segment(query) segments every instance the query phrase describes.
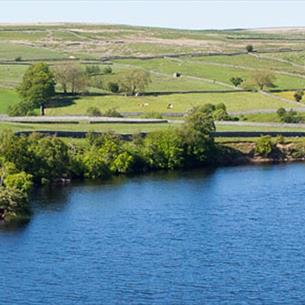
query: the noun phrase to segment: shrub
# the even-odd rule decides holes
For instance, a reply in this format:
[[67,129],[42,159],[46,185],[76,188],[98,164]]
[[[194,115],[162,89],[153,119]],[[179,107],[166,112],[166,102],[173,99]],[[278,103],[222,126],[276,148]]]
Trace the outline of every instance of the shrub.
[[119,87],[118,83],[113,82],[109,82],[107,88],[107,89],[113,93],[118,93],[119,91]]
[[209,157],[213,158],[215,148],[213,136],[212,138],[211,133],[215,131],[215,125],[213,120],[211,114],[205,112],[203,107],[194,107],[188,114],[184,124],[180,131],[181,139],[184,150],[184,155],[186,159],[187,164],[191,166],[200,163],[205,162]]
[[278,109],[277,112],[278,116],[282,118],[283,117],[285,116],[287,112],[285,108],[282,107]]
[[149,113],[145,113],[141,115],[141,118],[150,118],[157,119],[161,119],[163,118],[161,114],[157,112],[147,112]]
[[109,66],[105,67],[103,70],[103,74],[111,74],[112,72],[112,68]]
[[254,50],[254,49],[253,45],[250,45],[250,44],[246,46],[246,49],[248,53],[255,51]]
[[147,161],[151,168],[162,169],[172,169],[180,167],[183,163],[183,149],[182,142],[180,137],[174,129],[170,129],[165,131],[155,132],[148,135],[144,142],[145,157]]
[[22,61],[22,57],[21,56],[17,56],[15,59],[16,62],[18,62]]
[[298,143],[294,145],[291,151],[291,156],[294,158],[304,158],[305,156],[305,147],[304,143]]
[[4,182],[5,186],[11,188],[15,188],[23,192],[27,192],[31,189],[33,184],[32,181],[32,175],[28,174],[24,172],[20,172],[18,173],[12,174],[5,177]]
[[303,120],[301,116],[295,111],[291,109],[292,110],[287,111],[283,108],[279,108],[277,111],[278,116],[279,116],[281,121],[285,123],[299,123]]
[[232,77],[230,80],[231,83],[236,87],[240,86],[242,84],[243,80],[241,77]]
[[28,149],[33,153],[33,158],[30,171],[33,175],[34,178],[39,184],[42,180],[50,182],[62,177],[69,176],[69,166],[70,162],[67,145],[61,139],[54,137],[42,137],[42,138],[34,140],[31,142]]
[[27,194],[20,190],[16,188],[11,188],[0,186],[0,209],[5,211],[3,215],[5,222],[24,219],[28,219],[30,215],[30,210],[28,202]]
[[110,167],[110,170],[114,173],[119,173],[121,174],[128,173],[132,172],[134,162],[134,158],[133,157],[130,153],[126,152],[122,152],[114,159]]
[[110,173],[109,169],[106,164],[99,152],[95,149],[90,149],[84,153],[82,161],[84,166],[84,175],[86,178],[95,179],[108,177]]
[[101,73],[101,70],[99,66],[97,65],[87,65],[85,69],[86,74],[90,76],[95,75],[97,75]]
[[231,120],[231,118],[226,111],[222,109],[217,109],[219,110],[215,110],[212,115],[214,120],[219,121],[226,121]]
[[270,136],[262,136],[257,140],[255,148],[255,152],[259,155],[266,157],[268,157],[271,153],[273,149],[273,145],[272,140]]
[[103,114],[103,116],[108,117],[113,117],[122,118],[123,116],[122,114],[118,112],[115,108],[113,108],[106,110]]
[[86,114],[89,116],[93,117],[97,117],[102,116],[102,114],[100,110],[99,109],[99,108],[92,106],[88,108],[87,109]]
[[35,108],[34,104],[32,102],[26,101],[22,101],[14,105],[10,105],[8,109],[8,115],[11,116],[24,116],[31,115],[35,114],[33,112]]
[[276,136],[276,137],[274,141],[275,144],[285,144],[286,141],[284,136],[283,135],[280,135]]
[[294,97],[297,102],[300,102],[302,99],[304,95],[304,92],[301,90],[299,90],[294,93]]

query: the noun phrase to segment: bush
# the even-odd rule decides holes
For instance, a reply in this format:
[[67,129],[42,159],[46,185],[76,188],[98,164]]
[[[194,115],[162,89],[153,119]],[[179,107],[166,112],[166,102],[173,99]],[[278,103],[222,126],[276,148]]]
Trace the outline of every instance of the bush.
[[95,179],[108,177],[110,173],[109,169],[106,164],[99,152],[95,149],[89,149],[91,150],[85,152],[82,160],[84,167],[84,175],[86,178]]
[[17,56],[15,59],[16,62],[18,62],[22,61],[22,57],[21,56]]
[[163,118],[161,114],[157,112],[147,112],[149,113],[145,113],[141,115],[141,118],[146,118],[150,119],[148,118],[157,119],[161,119]]
[[243,80],[241,77],[232,77],[230,80],[231,83],[236,87],[240,86],[242,84]]
[[166,131],[155,132],[148,135],[144,142],[145,157],[147,161],[151,168],[160,169],[172,169],[177,168],[182,166],[184,160],[183,155],[183,149],[182,142],[180,137],[174,129],[170,129]]
[[86,74],[90,76],[97,75],[101,73],[101,70],[99,66],[97,65],[87,65],[85,69]]
[[102,116],[102,114],[100,110],[99,109],[99,108],[92,106],[88,108],[87,109],[86,114],[89,116],[93,117],[97,117]]
[[113,82],[109,82],[107,88],[107,89],[113,93],[118,93],[119,91],[119,85],[117,83]]
[[294,93],[294,97],[297,102],[300,102],[302,99],[304,95],[304,92],[301,90],[299,90]]
[[296,143],[298,144],[294,145],[291,151],[291,156],[294,158],[304,158],[305,156],[305,144],[303,143]]
[[4,221],[8,222],[18,220],[28,220],[30,214],[30,210],[28,201],[27,194],[20,190],[16,188],[11,188],[0,186],[0,209],[5,212],[0,216],[4,217]]
[[231,118],[226,111],[222,109],[217,109],[219,110],[215,110],[212,115],[214,120],[219,121],[226,121],[231,120]]
[[122,114],[118,112],[115,108],[113,108],[106,110],[103,114],[103,116],[108,117],[113,117],[122,118],[123,116]]
[[284,108],[279,108],[277,111],[278,116],[279,116],[281,121],[285,123],[298,123],[302,122],[303,118],[297,112],[293,110],[292,109],[287,112]]
[[114,173],[122,174],[129,173],[133,171],[134,159],[132,155],[130,153],[126,152],[122,152],[114,159],[110,167],[110,170]]
[[254,51],[254,49],[253,45],[247,45],[246,48],[247,52],[249,53]]
[[285,108],[282,107],[278,109],[277,112],[278,116],[282,118],[283,117],[285,116],[287,112]]
[[184,150],[184,154],[186,161],[187,165],[192,166],[205,162],[209,157],[214,158],[215,146],[214,140],[210,133],[215,132],[215,125],[211,115],[205,111],[204,107],[195,107],[190,111],[189,111],[184,124],[180,131],[181,139]]
[[23,116],[32,115],[35,108],[33,104],[33,103],[26,101],[22,101],[14,105],[10,105],[8,109],[8,115],[11,116]]
[[268,157],[271,153],[273,149],[273,145],[272,140],[270,136],[262,136],[257,140],[255,148],[255,152],[259,155],[266,157]]
[[11,174],[4,178],[4,182],[5,186],[11,188],[15,188],[21,191],[26,193],[27,192],[31,189],[33,184],[32,181],[32,175],[28,174],[24,172],[18,172],[20,173]]
[[103,74],[111,74],[112,72],[112,68],[109,66],[105,67],[103,70]]

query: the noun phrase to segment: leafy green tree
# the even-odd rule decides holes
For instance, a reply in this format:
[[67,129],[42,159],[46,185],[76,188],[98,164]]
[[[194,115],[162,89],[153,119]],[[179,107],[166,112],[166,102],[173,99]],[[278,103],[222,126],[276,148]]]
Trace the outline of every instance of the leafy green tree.
[[70,163],[67,145],[60,139],[55,137],[42,137],[37,141],[30,144],[29,150],[34,154],[34,158],[35,162],[32,166],[31,172],[36,180],[40,181],[49,182],[61,178],[69,176],[69,165]]
[[250,44],[246,46],[246,49],[248,53],[250,53],[254,51],[254,49],[253,45]]
[[253,80],[255,83],[260,89],[260,90],[264,90],[265,87],[275,87],[274,83],[276,79],[275,75],[272,72],[268,71],[256,71],[252,76]]
[[188,114],[185,121],[184,125],[180,131],[182,137],[182,141],[184,149],[184,154],[186,157],[188,165],[193,165],[199,163],[207,161],[209,157],[212,157],[215,150],[215,146],[214,139],[211,133],[215,131],[215,125],[213,120],[211,114],[206,112],[200,107],[194,107]]
[[256,153],[262,156],[267,157],[270,155],[273,149],[273,145],[272,140],[270,136],[261,136],[257,141],[256,143],[255,150]]
[[28,174],[24,172],[20,172],[18,173],[10,174],[5,177],[4,180],[4,185],[7,187],[11,188],[15,188],[21,191],[26,193],[31,189],[33,184],[32,179],[32,175]]
[[215,110],[212,114],[213,119],[216,121],[227,121],[231,120],[231,118],[229,114],[228,114],[226,110],[222,109],[219,109]]
[[8,109],[8,115],[11,116],[20,116],[33,115],[34,113],[34,106],[31,102],[25,101],[20,101],[20,102],[14,105],[10,105]]
[[299,90],[294,93],[294,97],[297,102],[300,102],[302,99],[304,95],[304,91],[303,90]]
[[124,72],[121,74],[118,82],[119,84],[120,91],[124,92],[129,95],[134,95],[137,93],[143,92],[147,86],[148,86],[151,81],[150,74],[149,72],[143,70],[135,69],[136,70],[131,70]]
[[119,84],[115,82],[109,82],[107,86],[107,90],[111,91],[113,93],[118,93],[119,91]]
[[111,172],[119,174],[124,174],[129,173],[133,171],[134,162],[134,158],[133,157],[129,152],[125,151],[117,155],[117,156],[112,162],[110,166],[110,168]]
[[243,80],[241,77],[232,77],[230,80],[231,83],[236,87],[240,86],[242,84]]
[[62,88],[64,93],[68,93],[69,90],[71,94],[78,94],[85,91],[88,85],[89,79],[88,80],[88,75],[86,73],[79,64],[72,62],[67,62],[67,63],[55,66],[54,71],[56,81],[60,84]]
[[183,148],[182,144],[181,137],[175,129],[169,129],[165,131],[155,132],[148,135],[144,142],[145,157],[150,167],[158,169],[172,169],[181,167],[183,164]]
[[18,220],[28,220],[30,213],[30,209],[28,201],[28,197],[26,193],[19,189],[14,187],[12,188],[0,186],[0,209],[5,212],[0,216],[7,222]]
[[84,153],[82,161],[84,166],[84,176],[87,178],[94,179],[98,179],[107,177],[110,175],[110,171],[104,160],[102,156],[96,148],[93,147],[89,150],[88,150]]
[[47,103],[55,94],[55,81],[53,73],[50,70],[48,65],[44,63],[38,63],[30,66],[26,71],[23,77],[22,82],[17,89],[18,93],[20,94],[24,101],[28,102],[33,108],[38,107],[42,103]]
[[282,107],[278,109],[277,112],[278,116],[281,118],[285,116],[287,112],[285,108]]

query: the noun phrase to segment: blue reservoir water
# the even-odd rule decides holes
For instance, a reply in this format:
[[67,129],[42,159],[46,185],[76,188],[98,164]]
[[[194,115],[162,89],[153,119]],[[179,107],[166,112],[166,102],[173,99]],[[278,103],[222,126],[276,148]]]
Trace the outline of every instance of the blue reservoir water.
[[305,164],[222,168],[208,171],[201,170],[115,179],[102,184],[82,184],[48,190],[37,191],[32,202],[34,214],[30,223],[22,227],[10,228],[0,228],[0,305],[46,305],[151,304],[269,304],[305,304]]

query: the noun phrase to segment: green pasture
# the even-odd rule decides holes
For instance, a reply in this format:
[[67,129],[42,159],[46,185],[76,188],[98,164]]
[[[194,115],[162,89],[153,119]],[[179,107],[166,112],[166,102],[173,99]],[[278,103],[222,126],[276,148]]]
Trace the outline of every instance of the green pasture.
[[252,69],[267,69],[279,71],[294,72],[304,73],[305,71],[303,68],[296,67],[289,63],[280,62],[272,59],[260,57],[253,54],[254,55],[247,54],[242,55],[230,56],[206,56],[186,58],[184,60],[200,64],[208,64],[206,63],[215,64],[227,64],[231,65],[242,66]]
[[[208,63],[202,63],[187,61],[180,59],[154,59],[150,60],[121,60],[115,62],[122,64],[126,64],[142,68],[148,70],[171,75],[176,72],[181,72],[185,78],[188,76],[218,81],[231,85],[230,81],[231,77],[241,76],[245,80],[249,80],[254,72],[252,68],[251,70],[246,69],[236,68],[218,65],[212,65]],[[304,87],[305,83],[305,79],[297,76],[285,75],[277,73],[275,83],[276,88],[280,89],[299,88]]]
[[[219,103],[223,103],[227,106],[227,110],[231,112],[238,111],[242,111],[258,109],[274,109],[276,110],[281,107],[291,107],[291,104],[265,96],[259,93],[245,92],[234,92],[232,93],[216,93],[194,94],[180,94],[153,96],[130,97],[122,96],[84,96],[71,102],[72,103],[61,107],[56,107],[47,109],[47,115],[81,115],[86,113],[87,108],[94,106],[103,111],[107,110],[111,108],[115,108],[119,111],[124,112],[185,112],[194,106],[203,105],[209,103],[215,104]],[[173,104],[173,109],[167,109],[168,104]]]
[[48,48],[44,48],[40,47],[26,45],[13,43],[1,42],[0,40],[0,60],[15,60],[15,58],[21,56],[22,60],[43,59],[51,59],[64,58],[68,58],[68,55],[64,54],[63,52],[59,52]]
[[0,88],[0,114],[6,114],[9,106],[12,105],[17,104],[20,99],[16,91],[4,88]]

